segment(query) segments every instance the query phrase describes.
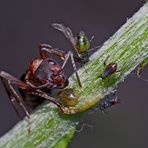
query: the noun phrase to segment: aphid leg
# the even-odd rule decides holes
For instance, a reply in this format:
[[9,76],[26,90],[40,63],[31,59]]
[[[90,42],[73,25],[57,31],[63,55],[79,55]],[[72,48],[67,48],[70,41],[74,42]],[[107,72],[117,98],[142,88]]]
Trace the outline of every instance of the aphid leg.
[[139,79],[143,81],[148,82],[148,79],[142,78],[141,75],[143,68],[140,66],[139,65],[136,71],[136,72],[131,73],[130,75],[133,77],[137,78],[138,76],[138,80]]
[[86,123],[81,123],[83,124],[79,126],[81,126],[80,129],[76,129],[76,133],[77,132],[79,133],[83,131],[85,127],[90,128],[92,131],[93,129],[93,125]]
[[71,58],[72,66],[73,64],[74,71],[76,75],[77,80],[80,87],[82,87],[82,85],[77,71],[76,65],[74,60],[73,53],[70,51],[69,51],[66,56],[62,66],[62,68],[63,70],[69,58]]
[[94,38],[94,34],[90,39],[90,44]]
[[105,115],[109,115],[109,114],[105,109],[101,109],[102,114]]
[[141,77],[142,67],[140,66],[138,66],[136,73],[138,77]]
[[146,82],[148,82],[148,80],[144,78],[141,77],[142,69],[143,71],[144,67],[145,66],[142,65],[138,66],[136,73],[137,77],[142,80]]
[[19,117],[20,117],[19,112],[18,112],[16,107],[14,103],[15,100],[20,106],[21,106],[25,113],[28,121],[29,126],[28,131],[29,135],[30,134],[31,128],[30,115],[27,109],[24,105],[23,103],[23,99],[21,97],[16,91],[14,88],[15,87],[25,90],[26,90],[28,86],[24,83],[18,79],[7,73],[8,72],[1,71],[0,73],[0,77],[2,80],[5,88],[7,92],[9,97],[14,109]]

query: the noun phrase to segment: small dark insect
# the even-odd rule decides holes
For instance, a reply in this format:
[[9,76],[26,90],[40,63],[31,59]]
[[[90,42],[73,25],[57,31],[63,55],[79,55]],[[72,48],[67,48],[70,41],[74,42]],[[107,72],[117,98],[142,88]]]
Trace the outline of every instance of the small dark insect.
[[[55,88],[59,89],[63,89],[67,87],[69,83],[68,79],[67,78],[64,74],[64,68],[69,58],[71,58],[71,59],[73,66],[77,79],[79,85],[81,88],[81,83],[78,75],[75,63],[72,52],[70,52],[70,51],[66,54],[61,51],[46,44],[42,44],[39,49],[40,49],[40,57],[37,58],[33,60],[30,64],[28,69],[25,74],[24,73],[20,80],[15,77],[4,71],[0,71],[0,77],[3,83],[7,93],[14,108],[18,116],[20,117],[20,115],[15,105],[15,103],[17,103],[21,106],[25,113],[30,123],[30,115],[25,105],[29,105],[29,107],[34,108],[40,104],[43,100],[48,100],[56,105],[63,113],[63,105],[56,99],[48,95],[48,94],[51,90]],[[49,54],[52,54],[50,53],[55,54],[64,60],[63,65],[61,66],[55,61],[54,60],[49,58]],[[26,94],[30,96],[27,100],[26,97],[22,97],[23,94]],[[69,103],[66,105],[72,105],[76,104],[76,102],[74,103]],[[20,95],[16,90],[17,87],[20,91]],[[35,97],[31,97],[33,96],[37,96]]]
[[116,104],[120,103],[120,101],[117,97],[117,93],[115,88],[114,92],[112,92],[100,101],[99,106],[100,106],[100,110],[103,111],[108,108]]
[[63,25],[64,24],[59,24],[55,23],[51,25],[53,26],[53,27],[58,30],[61,31],[70,42],[71,43],[73,48],[77,55],[77,57],[75,57],[75,61],[82,63],[83,65],[89,61],[89,52],[92,51],[93,51],[99,48],[100,46],[95,47],[91,49],[89,49],[90,47],[90,43],[92,39],[89,40],[84,31],[80,31],[77,35],[78,36],[74,37],[72,32],[70,28]]
[[105,69],[100,77],[103,79],[105,79],[110,76],[116,72],[117,72],[117,64],[115,63],[109,63],[107,66],[106,62],[108,58],[107,56],[107,58],[104,62],[104,65]]

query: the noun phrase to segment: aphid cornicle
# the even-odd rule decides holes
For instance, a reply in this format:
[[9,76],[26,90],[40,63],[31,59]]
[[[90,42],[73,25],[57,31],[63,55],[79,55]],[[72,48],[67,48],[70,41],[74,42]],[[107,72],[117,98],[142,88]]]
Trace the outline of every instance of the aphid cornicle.
[[91,40],[89,40],[85,33],[83,32],[85,31],[81,31],[76,35],[78,36],[74,37],[72,32],[70,28],[65,26],[62,24],[55,23],[51,25],[53,26],[53,27],[58,30],[61,31],[70,42],[71,43],[74,50],[77,55],[77,57],[74,57],[76,62],[79,62],[83,64],[87,63],[89,60],[89,52],[92,51],[96,50],[99,46],[89,49],[90,48],[90,44]]

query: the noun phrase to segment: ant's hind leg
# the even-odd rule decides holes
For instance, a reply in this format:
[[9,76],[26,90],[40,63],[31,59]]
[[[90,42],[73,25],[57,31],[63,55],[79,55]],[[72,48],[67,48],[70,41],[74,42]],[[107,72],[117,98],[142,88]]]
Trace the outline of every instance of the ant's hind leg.
[[27,109],[24,105],[23,103],[23,99],[21,97],[16,91],[14,88],[15,87],[19,88],[20,89],[26,90],[28,87],[25,83],[14,77],[6,72],[2,71],[0,73],[0,77],[3,83],[9,97],[14,109],[19,117],[20,117],[20,115],[16,107],[14,102],[16,102],[21,106],[25,113],[26,114],[29,125],[28,133],[30,133],[30,123],[31,125],[30,119],[30,115]]

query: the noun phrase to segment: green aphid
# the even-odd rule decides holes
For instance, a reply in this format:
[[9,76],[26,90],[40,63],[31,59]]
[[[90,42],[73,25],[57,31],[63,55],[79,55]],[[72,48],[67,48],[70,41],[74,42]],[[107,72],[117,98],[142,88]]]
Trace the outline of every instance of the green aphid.
[[83,64],[87,63],[89,60],[89,55],[90,51],[94,51],[98,49],[101,46],[97,46],[95,47],[90,49],[90,45],[91,41],[93,38],[92,38],[89,40],[85,33],[82,31],[80,31],[76,37],[73,35],[72,30],[68,27],[67,27],[62,24],[55,23],[51,25],[53,26],[53,27],[58,30],[61,31],[70,42],[71,43],[74,50],[77,56],[75,59],[77,59],[77,62],[79,62]]
[[88,38],[83,31],[80,31],[77,36],[76,39],[76,45],[75,46],[79,54],[86,52],[87,52],[90,47],[90,42]]

